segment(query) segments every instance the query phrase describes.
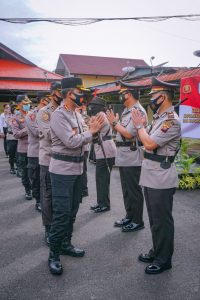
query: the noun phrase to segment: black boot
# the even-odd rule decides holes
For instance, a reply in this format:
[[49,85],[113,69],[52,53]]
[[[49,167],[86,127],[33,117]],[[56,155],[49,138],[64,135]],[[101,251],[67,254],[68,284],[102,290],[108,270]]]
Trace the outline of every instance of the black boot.
[[80,248],[75,247],[70,243],[72,242],[69,242],[67,238],[63,241],[60,252],[61,255],[68,255],[74,257],[83,257],[85,255],[85,251],[82,249],[78,249]]
[[25,199],[28,200],[32,200],[32,197],[31,190],[26,190],[25,195]]
[[41,209],[41,207],[40,202],[36,202],[35,206],[35,210],[37,210],[39,212],[43,211]]
[[48,261],[49,271],[50,269],[51,274],[56,275],[61,275],[63,271],[62,265],[60,261],[59,252],[57,251],[52,251],[50,250]]
[[71,217],[68,226],[67,235],[65,239],[64,239],[61,247],[60,254],[64,255],[68,255],[74,257],[83,257],[85,253],[85,251],[81,249],[74,247],[71,243],[72,234],[73,230],[73,225],[75,221],[75,217],[72,218]]

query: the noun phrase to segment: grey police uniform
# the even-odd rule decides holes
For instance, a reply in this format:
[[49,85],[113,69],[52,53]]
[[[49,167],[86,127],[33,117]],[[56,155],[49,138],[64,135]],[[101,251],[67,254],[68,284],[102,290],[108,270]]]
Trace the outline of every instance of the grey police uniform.
[[145,158],[142,165],[140,184],[144,187],[144,191],[152,234],[153,244],[153,254],[155,262],[159,264],[171,264],[171,259],[174,247],[174,223],[172,215],[173,196],[175,192],[175,189],[178,185],[178,177],[175,165],[173,162],[176,154],[180,146],[181,129],[180,122],[177,115],[174,111],[173,105],[169,109],[160,115],[156,113],[153,118],[152,126],[149,131],[149,135],[154,142],[159,145],[155,151],[145,151],[144,156]]
[[13,136],[12,128],[12,124],[13,116],[15,115],[10,114],[10,115],[6,117],[7,130],[7,134],[6,138],[7,142],[7,150],[9,157],[9,162],[11,170],[14,170],[14,166],[16,162],[17,156],[17,143],[18,143],[17,139]]
[[[116,150],[116,146],[113,140],[112,135],[112,129],[108,121],[104,112],[100,112],[96,115],[103,115],[105,120],[103,126],[100,131],[99,136],[93,139],[95,155],[96,157],[96,181],[97,199],[97,203],[99,207],[110,207],[110,197],[109,193],[110,189],[110,177],[113,166],[115,162]],[[107,159],[107,164],[106,162]],[[108,168],[109,165],[109,170]]]
[[36,107],[35,109],[27,114],[26,119],[26,124],[28,132],[28,150],[27,154],[28,158],[28,175],[31,182],[32,188],[32,194],[35,199],[36,199],[36,203],[40,203],[40,176],[39,155],[39,131],[37,122],[36,117],[38,110]]
[[20,114],[18,115],[13,116],[12,123],[12,130],[14,138],[18,139],[17,153],[18,159],[18,163],[22,173],[22,178],[21,176],[22,183],[25,188],[26,193],[30,193],[31,187],[30,181],[28,177],[27,166],[28,162],[27,158],[28,142],[28,133],[27,128],[25,122],[25,115],[23,115],[20,111]]
[[[82,196],[88,196],[88,186],[87,169],[87,163],[89,152],[89,143],[83,146],[84,156],[83,166],[82,183]],[[88,116],[83,114],[77,113],[80,117],[81,127],[82,125],[83,131],[87,131],[88,129],[88,127],[85,120],[86,120]]]
[[52,220],[52,192],[50,175],[49,171],[49,167],[51,156],[51,145],[50,122],[51,116],[55,108],[50,102],[48,105],[44,107],[39,110],[36,117],[39,131],[39,154],[40,176],[40,198],[42,211],[42,215],[43,225],[50,227]]
[[126,218],[131,219],[134,223],[139,224],[143,224],[143,206],[144,200],[142,190],[139,184],[139,180],[141,171],[141,167],[143,156],[143,152],[142,148],[139,144],[137,137],[137,132],[131,120],[131,113],[134,108],[139,109],[146,116],[146,112],[139,102],[138,102],[130,108],[125,108],[123,112],[120,120],[120,124],[132,135],[132,140],[123,138],[119,132],[117,132],[116,139],[117,152],[116,156],[115,163],[119,168],[124,202],[126,213]]
[[66,108],[62,102],[61,106],[56,109],[52,116],[51,121],[52,151],[52,155],[49,169],[51,174],[52,188],[52,195],[53,217],[50,234],[50,247],[51,251],[59,251],[64,238],[69,245],[71,241],[73,226],[82,196],[82,188],[81,175],[83,172],[83,159],[84,145],[92,141],[92,134],[88,131],[84,132],[81,123],[80,115]]

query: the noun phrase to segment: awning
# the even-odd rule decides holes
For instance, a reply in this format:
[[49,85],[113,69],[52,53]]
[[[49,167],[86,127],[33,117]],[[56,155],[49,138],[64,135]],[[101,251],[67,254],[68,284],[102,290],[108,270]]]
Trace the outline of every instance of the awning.
[[32,91],[44,91],[50,89],[50,84],[52,83],[46,82],[42,82],[24,81],[4,80],[0,80],[0,90],[15,90]]

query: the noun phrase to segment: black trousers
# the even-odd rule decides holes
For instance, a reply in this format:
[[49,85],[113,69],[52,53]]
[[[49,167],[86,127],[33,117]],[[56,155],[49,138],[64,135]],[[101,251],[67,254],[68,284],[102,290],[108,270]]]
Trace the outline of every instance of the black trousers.
[[27,155],[26,153],[22,153],[18,152],[18,164],[20,168],[22,177],[21,176],[21,180],[26,192],[29,192],[31,189],[31,185],[28,175],[28,171],[27,167],[28,163]]
[[52,223],[50,231],[50,249],[53,251],[59,251],[63,241],[68,236],[68,242],[70,242],[72,234],[73,228],[73,224],[75,221],[76,215],[78,211],[81,200],[82,190],[82,180],[81,175],[59,175],[51,173],[52,191],[52,198],[53,216]]
[[123,195],[125,209],[126,211],[126,217],[132,219],[133,223],[141,224],[143,221],[143,211],[144,199],[141,186],[139,184],[140,175],[141,171],[141,167],[139,166],[132,166],[130,167],[119,167],[121,183]]
[[84,154],[83,168],[82,181],[82,191],[84,192],[88,192],[88,185],[87,170],[87,163],[89,152],[87,151],[85,151]]
[[13,169],[14,169],[14,164],[16,163],[17,147],[18,141],[16,140],[7,140],[7,151],[9,156],[9,160],[10,168]]
[[4,150],[6,154],[7,155],[8,155],[7,146],[7,131],[8,131],[7,127],[3,127],[4,137]]
[[49,171],[49,167],[47,166],[40,165],[40,200],[42,212],[42,218],[43,224],[44,226],[48,226],[51,225],[52,219],[52,195],[51,180]]
[[156,189],[144,187],[144,192],[148,213],[150,225],[152,235],[154,258],[155,256],[155,261],[161,264],[169,263],[170,264],[174,249],[174,223],[172,215],[173,200],[173,196],[175,192],[175,188],[165,189]]
[[36,199],[36,203],[39,203],[40,201],[40,170],[39,161],[38,157],[28,157],[28,173],[29,179],[31,183],[32,189],[32,194],[35,199]]
[[[97,159],[96,162],[96,180],[97,200],[97,204],[101,207],[105,206],[110,207],[110,175],[111,175],[108,169],[105,159]],[[111,172],[113,166],[115,162],[115,158],[107,158],[107,161]]]

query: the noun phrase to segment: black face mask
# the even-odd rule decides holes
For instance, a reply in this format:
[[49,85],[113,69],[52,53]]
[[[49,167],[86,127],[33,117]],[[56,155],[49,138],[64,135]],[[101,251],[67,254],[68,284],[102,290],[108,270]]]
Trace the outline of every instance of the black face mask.
[[77,107],[78,105],[79,107],[83,105],[84,101],[84,95],[82,94],[72,93],[75,95],[75,99],[72,100],[76,103]]
[[57,104],[60,105],[63,99],[63,98],[56,95],[55,96],[56,99],[54,99]]
[[163,102],[157,103],[158,99],[159,99],[163,96],[161,95],[159,95],[159,96],[155,98],[150,100],[150,104],[149,105],[151,109],[153,112],[154,113],[158,112],[157,111],[160,107],[164,101],[165,100],[161,101]]

